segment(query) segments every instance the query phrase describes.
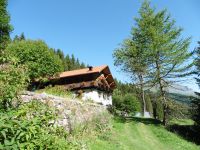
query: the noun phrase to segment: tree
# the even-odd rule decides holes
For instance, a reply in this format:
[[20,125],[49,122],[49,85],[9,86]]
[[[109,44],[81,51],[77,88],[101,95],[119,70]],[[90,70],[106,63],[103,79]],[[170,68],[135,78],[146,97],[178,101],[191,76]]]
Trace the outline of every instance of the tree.
[[24,66],[16,66],[16,59],[11,57],[9,54],[7,56],[5,50],[7,46],[10,41],[10,33],[12,30],[12,28],[9,22],[10,22],[10,18],[6,9],[7,5],[7,0],[0,0],[0,108],[2,108],[6,110],[12,106],[12,100],[16,98],[19,92],[23,89],[26,84],[27,79],[26,74],[26,69],[24,69]]
[[10,22],[10,16],[8,14],[7,9],[6,11],[7,5],[7,0],[0,0],[0,60],[1,62],[3,58],[2,57],[3,52],[5,49],[10,40],[10,32],[12,31],[12,27],[9,22]]
[[135,26],[132,28],[131,33],[131,37],[128,39],[124,40],[124,41],[120,48],[116,49],[113,54],[114,60],[116,66],[121,66],[123,71],[124,71],[130,74],[135,84],[136,83],[140,88],[141,93],[140,91],[141,98],[143,102],[143,114],[145,114],[146,110],[146,105],[144,89],[145,82],[144,79],[146,77],[148,70],[148,53],[146,53],[148,48],[148,43],[146,38],[146,34],[143,29],[144,23],[140,18],[135,18],[135,22],[136,22]]
[[[200,93],[196,92],[197,97],[195,99],[194,97],[193,103],[193,107],[192,111],[193,117],[192,117],[196,124],[197,125],[200,127]],[[198,77],[196,79],[197,83],[199,86],[200,88],[200,77],[199,79],[200,73],[200,42],[198,42],[198,46],[196,50],[197,58],[195,63],[196,69],[196,73]]]
[[145,1],[142,5],[139,11],[139,17],[135,18],[136,24],[132,31],[132,37],[124,42],[121,49],[117,49],[114,54],[115,62],[116,65],[122,65],[124,70],[131,73],[136,76],[139,81],[142,90],[143,81],[147,82],[149,86],[159,86],[159,91],[164,112],[163,117],[163,123],[166,124],[167,122],[168,107],[166,95],[166,87],[180,78],[190,74],[193,63],[191,59],[193,52],[189,52],[188,49],[190,42],[190,38],[181,38],[182,29],[175,26],[175,21],[168,15],[166,10],[157,11],[149,6],[151,2]]
[[190,42],[190,38],[181,38],[182,29],[175,26],[175,21],[168,15],[166,10],[162,10],[155,13],[155,9],[152,9],[149,2],[145,1],[140,9],[140,18],[137,18],[137,20],[141,25],[141,29],[145,34],[145,42],[147,46],[146,52],[148,55],[148,75],[147,79],[151,81],[152,85],[159,85],[159,91],[161,96],[163,107],[163,122],[166,126],[167,121],[168,109],[169,108],[167,103],[166,92],[166,87],[169,86],[173,82],[179,80],[176,78],[184,77],[190,73],[190,69],[193,65],[193,62],[191,61],[191,57],[193,54],[193,52],[189,52],[188,49]]
[[14,42],[17,41],[26,40],[24,33],[20,33],[22,34],[20,36],[16,35],[15,36],[13,40]]
[[6,53],[13,57],[17,58],[18,60],[18,65],[23,65],[27,66],[28,70],[29,78],[30,76],[31,81],[37,80],[52,76],[56,73],[63,71],[63,68],[62,63],[58,56],[53,53],[53,52],[49,50],[48,46],[42,41],[38,40],[37,41],[29,40],[23,40],[21,41],[17,41],[10,44],[8,46],[6,50]]
[[20,40],[25,40],[26,39],[24,33],[21,33],[20,38],[19,36]]
[[122,94],[120,90],[118,90],[118,89],[114,91],[113,96],[113,106],[118,110],[125,112],[129,114],[131,114],[135,115],[136,112],[141,112],[141,104],[137,98],[134,94]]
[[72,53],[71,58],[71,70],[72,70],[76,69],[75,65],[76,61],[75,57]]
[[80,68],[85,68],[87,66],[82,62],[80,66]]
[[64,70],[67,71],[71,70],[72,66],[70,58],[71,57],[67,54],[65,57],[65,66]]

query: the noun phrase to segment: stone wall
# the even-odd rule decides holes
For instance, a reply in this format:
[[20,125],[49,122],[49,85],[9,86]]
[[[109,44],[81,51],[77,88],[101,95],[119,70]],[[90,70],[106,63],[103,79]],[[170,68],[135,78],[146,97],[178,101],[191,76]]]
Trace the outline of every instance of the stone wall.
[[99,105],[99,104],[83,102],[78,99],[75,99],[63,98],[51,95],[44,93],[37,93],[26,91],[20,96],[23,102],[29,102],[33,100],[41,101],[49,106],[54,108],[57,110],[58,114],[58,118],[59,118],[56,122],[57,125],[59,126],[63,126],[67,131],[71,132],[75,127],[79,125],[83,125],[85,123],[94,119],[94,118],[99,116],[105,113],[105,114],[108,113],[106,107],[107,106]]

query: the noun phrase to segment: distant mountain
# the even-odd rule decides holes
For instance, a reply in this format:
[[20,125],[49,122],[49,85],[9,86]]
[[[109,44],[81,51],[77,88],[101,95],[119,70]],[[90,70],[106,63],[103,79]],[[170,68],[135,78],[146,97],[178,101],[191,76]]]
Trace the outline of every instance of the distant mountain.
[[175,84],[174,84],[168,88],[167,89],[166,91],[169,93],[173,93],[182,95],[195,97],[196,96],[195,91],[190,88],[189,88],[186,86]]
[[[195,97],[196,96],[195,91],[191,89],[186,86],[181,85],[177,84],[174,84],[172,85],[167,88],[166,89],[167,93],[171,93],[184,95],[187,96],[191,96]],[[153,92],[154,92],[158,91],[159,87],[157,86],[154,87],[149,90]]]
[[[167,96],[176,101],[182,103],[186,104],[190,104],[190,103],[192,99],[192,97],[196,97],[195,91],[191,89],[186,86],[181,85],[177,84],[174,84],[170,86],[171,87],[166,88],[167,94]],[[157,89],[160,87],[156,86],[150,89],[151,92],[155,92],[159,90]]]

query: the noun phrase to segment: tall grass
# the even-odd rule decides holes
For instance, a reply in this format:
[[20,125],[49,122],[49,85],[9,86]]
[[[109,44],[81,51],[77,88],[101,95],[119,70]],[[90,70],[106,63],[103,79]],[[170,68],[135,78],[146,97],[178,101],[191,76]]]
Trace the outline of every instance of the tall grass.
[[68,98],[72,98],[73,94],[72,96],[72,91],[71,93],[68,89],[67,91],[63,86],[57,86],[51,87],[53,86],[48,86],[43,89],[40,89],[35,92],[40,93],[46,92],[45,93],[61,97]]

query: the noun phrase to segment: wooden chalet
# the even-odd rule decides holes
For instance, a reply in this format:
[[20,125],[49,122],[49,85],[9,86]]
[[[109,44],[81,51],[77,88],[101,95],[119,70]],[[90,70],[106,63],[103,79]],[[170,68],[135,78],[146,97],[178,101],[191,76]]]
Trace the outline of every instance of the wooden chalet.
[[70,71],[67,71],[60,74],[58,78],[57,78],[52,81],[53,85],[63,85],[65,89],[69,90],[74,91],[75,95],[80,93],[77,93],[81,91],[83,95],[82,98],[85,100],[89,99],[105,105],[111,105],[112,103],[112,99],[111,94],[116,85],[115,84],[113,77],[108,66],[106,65],[102,65],[104,66],[92,67],[91,66],[87,68]]

